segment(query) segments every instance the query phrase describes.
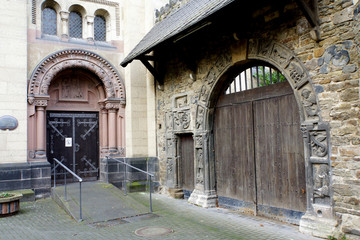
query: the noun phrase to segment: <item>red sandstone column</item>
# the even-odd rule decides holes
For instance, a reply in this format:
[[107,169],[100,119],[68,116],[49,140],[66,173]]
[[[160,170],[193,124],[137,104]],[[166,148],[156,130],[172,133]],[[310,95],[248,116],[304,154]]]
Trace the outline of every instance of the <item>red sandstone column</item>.
[[117,109],[111,108],[113,109],[109,109],[108,122],[108,129],[109,135],[108,133],[109,139],[109,151],[112,153],[117,152],[116,143],[116,121]]
[[45,130],[45,121],[46,123],[45,116],[45,106],[36,106],[36,149],[35,158],[38,159],[42,159],[46,158],[46,149]]
[[104,108],[103,108],[101,112],[102,122],[102,129],[101,133],[102,139],[102,152],[107,152],[108,148],[108,110]]

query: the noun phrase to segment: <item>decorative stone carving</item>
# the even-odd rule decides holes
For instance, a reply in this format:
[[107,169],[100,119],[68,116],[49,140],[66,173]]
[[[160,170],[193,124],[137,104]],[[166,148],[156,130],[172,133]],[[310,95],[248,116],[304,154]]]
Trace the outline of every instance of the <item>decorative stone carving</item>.
[[330,195],[329,184],[330,186],[329,166],[326,164],[313,164],[313,178],[314,184],[313,188],[314,194],[314,198],[322,198],[329,197]]
[[204,162],[203,155],[203,149],[201,148],[197,149],[196,150],[196,158],[197,162],[196,173],[196,183],[199,184],[204,184],[204,171],[203,160]]
[[174,130],[179,130],[177,131],[185,130],[189,128],[191,119],[189,111],[181,111],[179,112],[175,112],[173,113],[174,121]]
[[287,52],[285,48],[278,44],[274,44],[274,47],[270,57],[280,64],[283,68],[286,68],[290,62],[290,61],[292,58],[291,54],[288,51]]
[[305,112],[307,115],[307,117],[312,117],[317,116],[318,112],[318,107],[317,105],[315,93],[306,88],[305,88],[301,90],[302,104],[305,110]]
[[272,41],[260,39],[248,39],[248,59],[257,59],[267,61],[279,68],[285,76],[294,90],[296,96],[300,96],[300,100],[303,106],[299,106],[304,109],[303,115],[306,120],[316,121],[320,120],[320,116],[318,114],[318,108],[315,91],[311,85],[309,75],[304,65],[289,48],[283,45]]
[[183,95],[185,96],[182,96],[175,98],[175,108],[180,108],[187,107],[189,105],[188,102],[188,98],[187,100],[188,96],[187,95]]
[[328,153],[328,148],[326,131],[314,131],[310,132],[310,137],[311,153],[311,157],[318,157],[323,158],[321,157],[326,157]]
[[225,52],[221,54],[219,54],[219,56],[214,65],[209,71],[205,79],[206,80],[208,85],[211,85],[216,81],[220,74],[221,73],[225,70],[224,69],[231,64],[231,55],[228,50],[225,50]]
[[51,82],[58,73],[70,68],[84,68],[96,74],[103,82],[107,95],[106,97],[117,97],[125,100],[125,90],[123,82],[115,68],[107,61],[95,53],[79,49],[67,49],[55,53],[43,60],[34,71],[30,79],[28,92],[30,97],[36,95],[48,95],[48,88]]
[[299,88],[303,86],[304,84],[308,82],[308,80],[304,70],[299,63],[293,60],[289,65],[288,70],[290,74],[291,79],[287,79],[294,82],[294,86],[295,88]]
[[195,146],[195,148],[202,148],[203,146],[203,136],[201,135],[196,135],[198,136],[194,136]]
[[266,57],[270,56],[271,53],[273,49],[273,42],[266,39],[261,39],[260,41],[259,39],[258,51],[258,55],[261,55]]
[[205,108],[200,105],[197,106],[196,117],[196,129],[202,129],[203,127],[204,120]]
[[199,96],[199,101],[201,101],[205,102],[208,96],[207,89],[205,85],[203,85],[200,91]]
[[34,101],[35,105],[35,106],[40,107],[46,107],[48,103],[48,101],[46,100],[36,100]]

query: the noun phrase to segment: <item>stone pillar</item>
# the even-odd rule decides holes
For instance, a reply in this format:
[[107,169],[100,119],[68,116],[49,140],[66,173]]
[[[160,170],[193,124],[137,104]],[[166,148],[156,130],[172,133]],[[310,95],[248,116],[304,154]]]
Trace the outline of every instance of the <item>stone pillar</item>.
[[36,119],[36,144],[35,159],[46,159],[46,143],[45,130],[46,124],[45,113],[45,109],[47,105],[47,100],[37,100],[35,101]]
[[90,42],[94,42],[94,16],[86,16],[87,30],[87,40]]
[[67,40],[69,37],[69,27],[68,23],[69,19],[69,12],[65,11],[61,11],[60,13],[61,21],[61,36],[62,40]]
[[103,107],[101,110],[101,118],[102,122],[101,135],[102,142],[101,147],[101,152],[106,154],[108,151],[108,111],[107,109]]
[[116,116],[117,110],[115,109],[109,109],[108,120],[109,136],[108,134],[109,140],[109,149],[110,153],[112,153],[117,152],[116,143]]

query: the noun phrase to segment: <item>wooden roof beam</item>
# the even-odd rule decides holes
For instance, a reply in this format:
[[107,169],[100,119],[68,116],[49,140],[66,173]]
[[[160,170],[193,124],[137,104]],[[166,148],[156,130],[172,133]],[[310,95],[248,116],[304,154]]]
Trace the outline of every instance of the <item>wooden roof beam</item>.
[[162,78],[158,71],[154,68],[155,67],[148,62],[150,61],[154,61],[154,57],[149,55],[143,55],[138,58],[142,63],[150,72],[154,77],[159,84],[159,85],[163,85],[164,83]]
[[317,0],[309,0],[308,2],[305,0],[295,0],[313,29],[310,33],[311,37],[316,41],[320,41],[320,30],[319,26],[320,24],[318,12],[318,5]]

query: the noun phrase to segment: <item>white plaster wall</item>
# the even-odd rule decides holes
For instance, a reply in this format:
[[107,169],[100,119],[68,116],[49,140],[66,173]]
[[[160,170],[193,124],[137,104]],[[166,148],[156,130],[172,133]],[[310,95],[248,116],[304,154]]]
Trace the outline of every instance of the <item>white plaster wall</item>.
[[18,121],[18,128],[12,131],[0,131],[0,163],[5,163],[26,162],[27,134],[27,118],[26,114],[27,108],[27,20],[25,16],[27,15],[26,1],[22,0],[3,0],[0,6],[0,10],[1,14],[0,19],[0,116],[9,115],[15,117]]

